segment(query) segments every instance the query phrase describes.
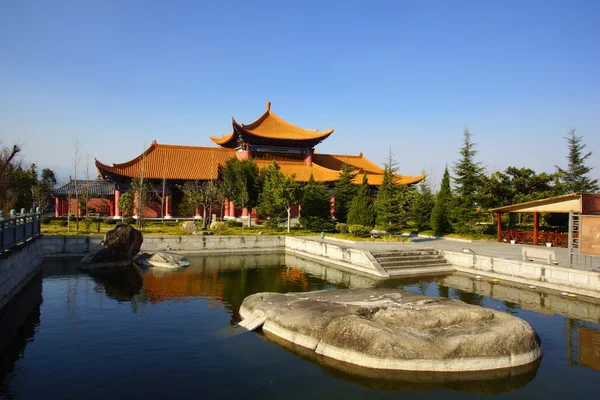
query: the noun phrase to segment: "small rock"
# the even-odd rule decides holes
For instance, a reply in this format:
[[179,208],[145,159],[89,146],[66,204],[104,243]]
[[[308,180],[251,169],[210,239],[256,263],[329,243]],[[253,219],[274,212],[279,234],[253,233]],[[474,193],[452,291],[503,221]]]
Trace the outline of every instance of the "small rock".
[[198,232],[198,228],[196,224],[192,221],[186,221],[182,223],[182,230],[187,233],[194,233]]
[[147,253],[143,253],[135,259],[136,264],[146,267],[173,268],[187,267],[191,264],[186,258],[180,255],[174,253],[162,252],[158,252],[151,255]]

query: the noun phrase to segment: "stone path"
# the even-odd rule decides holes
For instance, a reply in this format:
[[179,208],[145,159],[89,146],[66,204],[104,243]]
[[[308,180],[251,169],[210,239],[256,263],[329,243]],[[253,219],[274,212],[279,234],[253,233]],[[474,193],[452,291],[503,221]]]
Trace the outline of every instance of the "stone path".
[[[521,250],[521,246],[488,241],[461,241],[449,239],[421,237],[410,237],[413,243],[393,242],[356,242],[350,245],[338,240],[324,238],[326,241],[331,240],[331,242],[339,245],[372,251],[377,251],[394,250],[416,248],[432,248],[442,250],[462,252],[467,248],[477,254],[507,259],[522,260]],[[574,263],[573,267],[584,270],[600,271],[600,257],[595,257],[579,255],[574,257]],[[563,248],[553,248],[556,253],[557,261],[559,266],[568,267],[568,259],[567,249]],[[310,239],[321,241],[321,237],[310,237]]]

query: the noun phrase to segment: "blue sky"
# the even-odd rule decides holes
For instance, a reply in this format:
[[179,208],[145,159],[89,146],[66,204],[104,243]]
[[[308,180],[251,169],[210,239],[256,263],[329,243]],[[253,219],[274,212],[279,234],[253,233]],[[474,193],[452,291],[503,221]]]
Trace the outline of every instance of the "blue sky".
[[[445,165],[456,161],[465,124],[469,126],[479,150],[478,159],[491,171],[515,165],[551,172],[556,164],[565,166],[566,147],[563,138],[573,126],[594,153],[588,164],[598,166],[600,153],[600,1],[245,1],[0,1],[0,136],[5,144],[22,143],[24,161],[55,169],[64,181],[71,172],[72,141],[79,139],[82,151],[106,163],[123,162],[137,156],[154,138],[160,143],[212,146],[208,136],[231,132],[231,117],[247,124],[263,113],[266,101],[273,102],[272,111],[291,122],[310,129],[335,127],[335,133],[316,149],[321,152],[356,154],[362,152],[376,163],[382,163],[391,145],[402,173],[414,175],[425,169],[437,183]],[[600,177],[600,168],[594,169],[593,176]]]

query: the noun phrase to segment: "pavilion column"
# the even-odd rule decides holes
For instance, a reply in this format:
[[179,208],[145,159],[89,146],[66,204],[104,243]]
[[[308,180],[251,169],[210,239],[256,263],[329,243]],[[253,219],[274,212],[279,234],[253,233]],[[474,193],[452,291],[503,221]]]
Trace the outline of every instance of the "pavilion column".
[[330,215],[334,215],[335,213],[335,197],[332,193],[330,199]]
[[312,166],[312,152],[307,153],[304,160],[306,164],[310,166],[311,164]]
[[57,196],[55,199],[55,217],[59,217],[60,215],[60,210],[61,202],[59,198]]
[[200,219],[201,217],[199,213],[199,208],[196,208],[195,211],[194,219]]
[[121,214],[118,203],[120,198],[120,190],[116,189],[115,188],[114,195],[114,218],[116,219],[121,217]]
[[538,244],[538,240],[539,222],[539,214],[538,212],[534,212],[533,232],[534,237],[533,238],[533,244],[536,245]]
[[229,204],[230,209],[229,214],[230,212],[230,217],[235,217],[235,205],[233,201],[230,201]]
[[247,217],[248,215],[248,210],[247,208],[243,208],[242,213],[242,217]]
[[165,196],[165,206],[164,217],[165,219],[169,219],[172,218],[170,212],[171,194],[169,194]]
[[500,242],[502,241],[502,213],[497,213],[497,241]]
[[136,218],[137,218],[138,214],[137,211],[138,199],[138,195],[137,191],[135,192],[134,193],[134,199],[133,204],[134,202],[133,213],[133,217]]

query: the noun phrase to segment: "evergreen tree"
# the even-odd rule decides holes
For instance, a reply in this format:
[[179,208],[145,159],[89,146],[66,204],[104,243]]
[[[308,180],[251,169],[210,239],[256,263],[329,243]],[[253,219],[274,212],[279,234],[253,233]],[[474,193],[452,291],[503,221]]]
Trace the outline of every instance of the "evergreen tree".
[[431,214],[431,227],[435,236],[442,236],[447,233],[451,232],[450,216],[452,212],[453,202],[453,198],[450,183],[450,175],[446,166],[443,176],[440,190],[437,194],[435,204]]
[[374,204],[374,208],[376,213],[376,225],[388,230],[399,223],[401,216],[401,212],[400,193],[396,175],[397,167],[390,148],[387,159],[384,165],[384,172],[381,185],[379,187],[378,193]]
[[373,227],[375,222],[375,212],[366,173],[364,173],[362,183],[359,187],[358,192],[352,202],[348,215],[347,222],[349,225],[353,225],[357,224],[369,227]]
[[278,218],[287,213],[287,229],[290,233],[291,217],[291,208],[299,203],[302,193],[300,186],[295,180],[295,175],[289,176],[285,176],[274,161],[273,164],[265,168],[261,172],[261,179],[263,188],[259,196],[259,207],[262,213],[273,218]]
[[484,175],[483,168],[480,163],[475,161],[475,156],[477,152],[475,145],[471,140],[471,135],[469,129],[465,127],[463,141],[463,145],[460,150],[461,159],[454,164],[456,195],[456,204],[454,217],[458,230],[462,232],[467,232],[471,230],[474,225],[476,214],[476,208],[479,204],[479,193],[481,189]]
[[430,224],[432,211],[435,205],[435,197],[432,192],[431,188],[426,178],[420,181],[413,206],[413,220],[415,223],[417,231],[425,230],[430,227]]
[[325,230],[323,227],[327,225],[329,231],[330,212],[331,206],[331,196],[324,184],[315,181],[313,175],[311,175],[309,180],[302,190],[301,211],[300,223],[306,228],[310,230]]
[[[233,157],[226,162],[222,172],[222,182],[226,196],[231,202],[232,200],[237,208],[245,208],[249,211],[258,204],[258,200],[260,191],[259,178],[259,170],[255,161],[251,159],[244,160],[240,160],[236,157]],[[248,218],[248,226],[250,226],[251,218]]]
[[568,163],[566,171],[556,165],[562,183],[563,183],[566,193],[595,193],[599,191],[598,179],[591,179],[588,175],[593,168],[585,165],[585,161],[592,155],[591,151],[585,154],[582,153],[586,146],[582,141],[583,136],[577,136],[574,129],[570,129],[568,136],[565,137],[569,150],[567,157]]
[[134,196],[131,189],[120,196],[118,202],[118,207],[121,211],[122,219],[123,220],[125,216],[131,216],[133,213],[135,205],[134,202]]
[[348,213],[352,200],[357,192],[357,186],[353,183],[356,173],[351,166],[344,162],[340,171],[340,177],[338,181],[335,185],[334,193],[335,201],[335,209],[334,214],[337,221],[344,223],[346,222]]

